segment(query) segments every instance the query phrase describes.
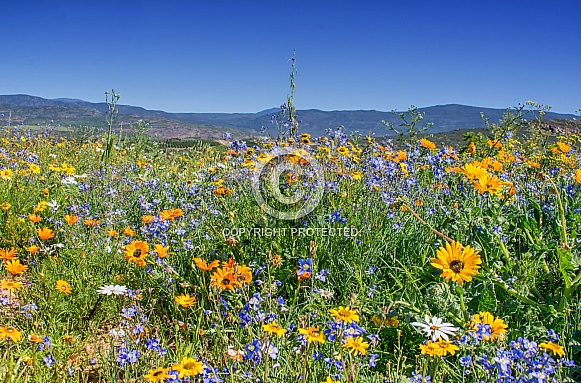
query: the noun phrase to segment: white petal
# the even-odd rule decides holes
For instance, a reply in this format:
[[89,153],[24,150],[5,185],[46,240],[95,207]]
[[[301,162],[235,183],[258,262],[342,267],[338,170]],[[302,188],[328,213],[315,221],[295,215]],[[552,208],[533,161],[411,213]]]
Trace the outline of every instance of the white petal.
[[424,323],[418,322],[414,322],[410,324],[414,325],[412,326],[420,327],[422,331],[431,331],[430,326]]
[[437,334],[437,338],[440,337],[441,337],[445,340],[448,341],[449,339],[448,335],[441,331],[436,331],[435,333]]
[[457,327],[455,327],[448,323],[445,323],[439,327],[440,330],[450,332],[455,332],[459,330],[459,328]]
[[111,295],[112,293],[112,291],[106,286],[104,286],[97,289],[97,293],[105,295]]
[[112,286],[113,290],[112,291],[113,294],[118,295],[122,295],[126,293],[127,291],[127,287],[118,285]]

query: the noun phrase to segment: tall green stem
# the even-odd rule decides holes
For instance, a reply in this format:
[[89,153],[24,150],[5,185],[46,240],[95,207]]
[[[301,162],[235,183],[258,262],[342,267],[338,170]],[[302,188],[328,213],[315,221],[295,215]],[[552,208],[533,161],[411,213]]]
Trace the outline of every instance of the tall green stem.
[[467,314],[464,298],[464,290],[462,287],[458,286],[457,285],[456,292],[457,292],[459,296],[460,306],[462,313],[462,317],[466,324],[468,321],[468,312]]

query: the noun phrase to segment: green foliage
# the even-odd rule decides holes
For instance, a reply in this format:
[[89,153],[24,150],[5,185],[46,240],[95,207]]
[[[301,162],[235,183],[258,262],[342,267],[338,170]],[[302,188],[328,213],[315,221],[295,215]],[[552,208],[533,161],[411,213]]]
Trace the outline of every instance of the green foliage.
[[277,140],[282,141],[297,136],[299,125],[298,117],[296,113],[296,108],[294,105],[294,100],[296,88],[296,84],[295,77],[298,72],[296,66],[296,50],[294,50],[291,59],[288,61],[291,61],[290,84],[290,95],[287,95],[287,101],[281,106],[279,115],[270,123],[274,123],[278,131]]
[[418,111],[417,106],[412,105],[405,114],[392,109],[392,114],[398,117],[401,121],[398,126],[406,130],[398,130],[393,123],[388,122],[384,120],[382,122],[388,129],[396,133],[400,141],[406,141],[413,144],[417,139],[418,134],[427,130],[433,126],[433,123],[429,122],[422,126],[417,126],[424,118],[425,113]]
[[[105,92],[106,97],[107,111],[106,117],[108,129],[107,134],[105,141],[105,147],[101,159],[101,163],[106,166],[109,163],[111,154],[114,146],[114,135],[113,130],[115,118],[118,112],[116,105],[120,97],[120,95],[116,93],[112,89],[111,93]],[[111,95],[111,101],[109,101],[109,95]]]

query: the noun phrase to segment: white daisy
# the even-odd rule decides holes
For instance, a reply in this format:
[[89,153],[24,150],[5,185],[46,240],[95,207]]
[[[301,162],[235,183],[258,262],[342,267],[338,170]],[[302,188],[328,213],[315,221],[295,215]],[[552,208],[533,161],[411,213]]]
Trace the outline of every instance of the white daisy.
[[101,287],[96,291],[100,294],[107,295],[124,295],[127,291],[127,287],[118,285],[112,286],[114,285],[106,285]]
[[231,345],[229,345],[226,351],[226,355],[233,359],[237,360],[241,360],[245,354],[243,350],[238,349]]
[[319,289],[321,290],[318,290],[318,293],[322,298],[329,299],[333,297],[334,293],[331,291],[323,289]]
[[62,183],[66,185],[74,185],[79,184],[73,176],[66,176],[61,180],[61,184]]
[[109,331],[109,335],[113,337],[120,338],[124,338],[125,336],[125,332],[123,329],[117,330],[114,328]]
[[59,206],[58,202],[55,200],[50,201],[52,202],[47,202],[47,207],[51,208],[52,211],[55,212],[58,210]]
[[447,341],[449,340],[448,335],[454,335],[459,329],[458,327],[454,327],[451,323],[443,323],[443,319],[433,316],[435,317],[430,318],[427,314],[425,318],[426,323],[418,322],[412,322],[411,325],[418,327],[421,331],[426,333],[429,338],[430,336],[433,342],[437,341],[440,337]]

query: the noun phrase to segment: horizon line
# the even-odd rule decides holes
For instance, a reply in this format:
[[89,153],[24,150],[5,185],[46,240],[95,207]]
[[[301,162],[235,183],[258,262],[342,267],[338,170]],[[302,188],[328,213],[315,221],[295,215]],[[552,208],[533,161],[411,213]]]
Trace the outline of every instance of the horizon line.
[[[413,107],[417,108],[418,110],[436,107],[449,106],[458,106],[474,108],[479,108],[497,110],[504,110],[515,109],[526,104],[520,103],[516,106],[505,107],[503,108],[477,105],[470,105],[451,102],[453,103],[437,104],[426,106],[418,106],[413,104],[404,110],[393,109],[391,110],[365,109],[334,109],[328,110],[316,108],[297,108],[297,111],[309,111],[311,110],[325,112],[373,112],[386,113],[399,112],[397,113],[405,112]],[[171,112],[160,109],[149,109],[143,106],[128,104],[117,104],[117,106],[124,106],[141,108],[148,111],[168,113],[169,114],[256,114],[263,113],[270,110],[279,110],[281,107],[272,107],[253,112],[210,112],[206,111],[202,112],[185,112],[181,111],[177,112]],[[44,98],[45,97],[21,93],[16,94],[0,94],[0,97],[5,96],[21,96],[34,97],[49,101],[57,101],[66,103],[75,101],[91,103],[92,104],[106,104],[103,101],[99,102],[89,101],[71,97]],[[555,111],[551,109],[547,113],[552,113],[572,116],[579,117],[573,113],[567,113]],[[540,109],[531,109],[535,111]]]

